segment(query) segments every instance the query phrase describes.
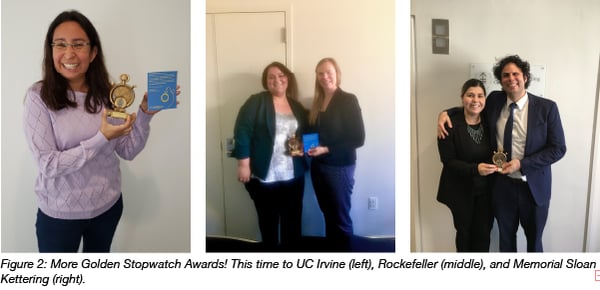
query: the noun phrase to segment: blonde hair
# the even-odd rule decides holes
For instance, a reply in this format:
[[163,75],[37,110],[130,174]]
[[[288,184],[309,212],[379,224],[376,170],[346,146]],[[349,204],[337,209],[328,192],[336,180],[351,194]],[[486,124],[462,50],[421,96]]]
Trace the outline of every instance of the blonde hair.
[[321,86],[318,79],[318,75],[317,71],[320,66],[325,63],[330,63],[334,66],[336,73],[336,86],[339,87],[341,80],[341,72],[339,66],[335,60],[335,59],[328,57],[320,60],[317,64],[315,70],[316,75],[315,78],[315,91],[312,105],[311,109],[309,113],[309,125],[315,125],[317,121],[318,115],[324,102],[325,94],[324,90]]

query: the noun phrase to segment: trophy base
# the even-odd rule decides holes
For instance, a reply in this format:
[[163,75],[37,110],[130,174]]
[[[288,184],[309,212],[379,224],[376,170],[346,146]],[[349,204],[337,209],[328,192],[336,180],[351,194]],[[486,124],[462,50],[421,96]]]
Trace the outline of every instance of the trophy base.
[[108,118],[109,117],[120,119],[127,119],[129,115],[129,114],[122,112],[112,111],[108,111],[107,114]]
[[300,150],[291,150],[290,153],[291,156],[301,156],[303,152]]

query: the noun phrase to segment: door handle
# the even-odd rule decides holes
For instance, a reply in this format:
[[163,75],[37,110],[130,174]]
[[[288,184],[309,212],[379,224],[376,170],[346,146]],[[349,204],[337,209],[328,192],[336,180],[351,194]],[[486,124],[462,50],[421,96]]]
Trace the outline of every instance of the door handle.
[[235,146],[235,142],[234,138],[226,138],[225,143],[225,149],[227,156],[228,157],[232,157],[232,151],[233,151]]

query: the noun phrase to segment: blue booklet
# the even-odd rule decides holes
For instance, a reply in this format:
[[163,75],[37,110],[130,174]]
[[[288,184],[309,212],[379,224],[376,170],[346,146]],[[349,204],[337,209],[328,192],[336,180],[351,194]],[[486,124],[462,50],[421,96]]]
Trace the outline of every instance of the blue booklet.
[[309,134],[304,134],[302,138],[303,138],[304,152],[306,152],[310,150],[310,149],[318,146],[319,144],[319,137],[318,133],[313,133]]
[[177,104],[176,96],[177,78],[177,71],[164,71],[160,72],[148,72],[148,110],[161,110],[165,109],[176,108]]

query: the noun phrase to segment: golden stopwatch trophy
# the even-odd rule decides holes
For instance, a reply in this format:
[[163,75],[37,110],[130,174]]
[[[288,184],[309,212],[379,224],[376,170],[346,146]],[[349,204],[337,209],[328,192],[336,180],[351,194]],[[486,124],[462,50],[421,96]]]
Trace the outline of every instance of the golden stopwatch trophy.
[[122,119],[126,119],[130,115],[124,110],[128,107],[131,106],[135,98],[135,94],[134,91],[135,85],[131,86],[126,83],[129,79],[129,75],[125,74],[121,74],[120,78],[121,82],[120,84],[113,84],[110,93],[110,101],[113,105],[113,110],[109,110],[106,114],[110,117]]

